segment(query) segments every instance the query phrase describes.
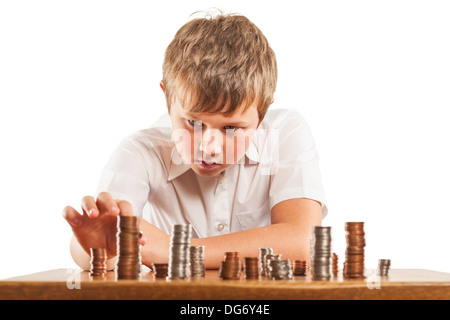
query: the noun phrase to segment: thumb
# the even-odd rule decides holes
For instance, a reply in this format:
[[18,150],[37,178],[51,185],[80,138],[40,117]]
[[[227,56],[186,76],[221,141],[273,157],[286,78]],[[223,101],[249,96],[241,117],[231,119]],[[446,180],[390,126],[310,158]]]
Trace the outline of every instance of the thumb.
[[82,215],[76,211],[73,207],[69,206],[66,206],[63,210],[62,215],[66,220],[72,227],[78,227],[82,225]]
[[142,232],[141,230],[139,240],[139,244],[143,246],[147,243],[147,237],[145,236],[144,235]]

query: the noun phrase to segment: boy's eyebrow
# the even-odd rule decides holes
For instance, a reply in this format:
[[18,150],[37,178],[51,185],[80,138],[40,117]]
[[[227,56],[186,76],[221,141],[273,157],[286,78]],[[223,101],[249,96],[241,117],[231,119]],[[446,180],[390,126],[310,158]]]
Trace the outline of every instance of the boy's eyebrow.
[[[226,125],[234,126],[238,126],[245,127],[249,125],[245,122],[239,121],[225,121]],[[185,112],[186,117],[195,119],[199,119],[195,116],[195,113]]]
[[247,123],[243,122],[227,122],[226,121],[227,125],[236,126],[244,127],[247,126]]

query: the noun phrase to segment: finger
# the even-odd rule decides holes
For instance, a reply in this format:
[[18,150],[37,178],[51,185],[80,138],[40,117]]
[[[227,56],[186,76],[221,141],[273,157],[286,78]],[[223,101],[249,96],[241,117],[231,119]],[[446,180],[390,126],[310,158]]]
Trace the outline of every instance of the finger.
[[115,202],[117,205],[119,209],[121,217],[122,216],[133,216],[133,209],[131,203],[125,200],[116,200]]
[[106,212],[113,215],[117,216],[120,212],[118,207],[111,194],[106,192],[101,192],[98,196],[96,201],[98,209],[102,212]]
[[[116,200],[116,203],[119,208],[121,217],[122,216],[132,216],[134,215],[133,210],[131,203],[125,200]],[[138,243],[143,246],[147,243],[147,239],[142,232],[141,230],[140,233]]]
[[82,215],[76,211],[73,207],[67,206],[63,209],[62,215],[70,225],[74,227],[78,227],[81,226],[82,222]]
[[86,196],[82,198],[81,202],[81,206],[83,210],[90,218],[94,218],[98,217],[99,213],[99,208],[98,210],[97,205],[95,199],[91,196]]

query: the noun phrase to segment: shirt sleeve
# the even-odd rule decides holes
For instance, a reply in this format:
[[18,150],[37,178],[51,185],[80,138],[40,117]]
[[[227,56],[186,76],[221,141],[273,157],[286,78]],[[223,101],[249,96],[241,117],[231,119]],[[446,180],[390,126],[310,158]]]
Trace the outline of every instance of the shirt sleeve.
[[141,217],[144,207],[148,200],[151,190],[149,175],[150,172],[158,172],[151,169],[155,166],[154,160],[151,154],[151,149],[142,142],[135,136],[131,136],[122,140],[118,147],[113,153],[107,162],[102,172],[100,180],[97,187],[97,195],[101,192],[108,192],[116,199],[125,200],[131,203],[134,215]]
[[273,165],[271,178],[270,195],[270,208],[282,201],[295,198],[307,198],[315,200],[321,203],[322,209],[322,219],[326,216],[328,211],[326,203],[326,199],[319,164],[319,155],[316,149],[314,139],[310,129],[304,118],[297,112],[293,110],[286,115],[285,121],[280,122],[277,129],[279,145],[278,151],[278,158]]

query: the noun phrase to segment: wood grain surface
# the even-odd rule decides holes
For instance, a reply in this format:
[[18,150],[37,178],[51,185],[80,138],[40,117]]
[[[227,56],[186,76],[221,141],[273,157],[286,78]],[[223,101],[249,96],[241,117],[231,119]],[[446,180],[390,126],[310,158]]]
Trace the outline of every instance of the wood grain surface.
[[116,280],[114,272],[109,272],[105,278],[101,279],[91,277],[89,272],[73,269],[57,269],[48,271],[6,279],[0,281],[0,299],[37,299],[41,300],[90,299],[100,300],[113,299],[192,300],[293,300],[312,299],[316,300],[327,299],[339,300],[362,299],[421,299],[450,299],[450,274],[436,271],[419,269],[391,269],[388,277],[378,277],[373,270],[366,270],[366,279],[358,280],[343,279],[341,274],[336,278],[329,281],[312,281],[309,275],[305,276],[297,276],[292,280],[287,281],[263,280],[247,280],[243,277],[239,280],[222,280],[219,276],[217,270],[207,270],[205,278],[201,279],[177,280],[157,279],[151,271],[144,272],[140,280]]

